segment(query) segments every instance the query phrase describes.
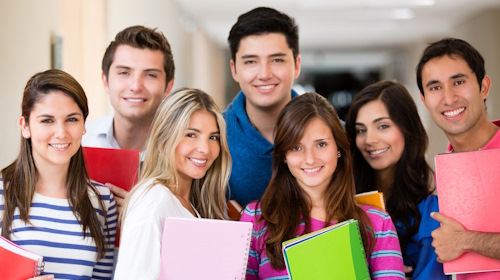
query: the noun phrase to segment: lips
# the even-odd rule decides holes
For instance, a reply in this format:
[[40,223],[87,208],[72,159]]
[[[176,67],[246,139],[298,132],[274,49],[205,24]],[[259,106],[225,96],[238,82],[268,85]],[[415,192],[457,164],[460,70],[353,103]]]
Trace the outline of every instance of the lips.
[[459,115],[463,112],[465,111],[465,107],[460,107],[462,108],[458,108],[454,110],[448,111],[443,112],[442,114],[449,118],[458,116]]
[[48,144],[52,147],[56,149],[64,149],[70,145],[68,143],[62,144],[57,144],[53,143],[55,144]]
[[196,165],[200,166],[204,166],[207,162],[207,161],[205,158],[204,160],[200,159],[193,158],[189,157],[191,158],[187,158]]
[[389,150],[390,147],[385,147],[387,148],[380,149],[369,151],[368,152],[369,155],[372,156],[377,156]]
[[302,170],[306,173],[310,174],[315,173],[319,171],[323,168],[321,165],[320,167],[312,168],[302,168]]

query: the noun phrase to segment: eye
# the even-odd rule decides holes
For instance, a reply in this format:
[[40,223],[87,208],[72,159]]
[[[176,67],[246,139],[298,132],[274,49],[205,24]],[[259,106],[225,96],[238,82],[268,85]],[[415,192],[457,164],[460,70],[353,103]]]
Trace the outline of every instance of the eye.
[[68,118],[67,121],[70,122],[78,122],[79,120],[79,119],[75,117],[70,117],[72,118]]
[[441,89],[441,86],[433,86],[428,89],[431,91],[436,91]]
[[43,119],[42,118],[41,123],[50,124],[48,123],[53,123],[53,120],[51,119]]
[[361,134],[366,133],[366,129],[364,128],[357,128],[355,131],[355,132],[357,135]]
[[218,135],[211,135],[209,139],[215,141],[217,141],[218,142],[220,138]]
[[320,148],[326,147],[327,145],[327,143],[325,142],[319,142],[317,146]]
[[128,71],[120,71],[119,70],[118,75],[128,75],[129,74]]
[[155,74],[149,73],[145,75],[148,77],[155,78],[157,78],[157,75]]
[[189,138],[195,138],[196,136],[194,133],[190,132],[188,134],[187,132],[185,136]]
[[284,59],[278,58],[274,59],[273,58],[272,62],[276,62],[279,63],[284,62]]
[[383,130],[389,128],[390,126],[386,124],[382,124],[378,126],[378,129]]
[[456,85],[461,85],[465,83],[465,81],[463,80],[458,80],[453,84]]
[[244,63],[246,65],[254,64],[257,62],[254,60],[245,60]]
[[300,151],[301,150],[300,146],[296,146],[292,148],[291,151]]

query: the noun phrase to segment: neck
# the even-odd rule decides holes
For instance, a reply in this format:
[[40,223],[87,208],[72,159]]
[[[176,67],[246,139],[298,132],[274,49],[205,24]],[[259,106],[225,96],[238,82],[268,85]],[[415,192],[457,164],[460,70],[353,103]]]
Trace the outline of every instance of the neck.
[[37,168],[38,176],[35,188],[36,192],[45,196],[59,198],[67,198],[67,182],[68,166],[64,167],[45,167]]
[[115,116],[113,120],[113,130],[114,136],[120,147],[120,148],[124,149],[144,151],[146,147],[146,143],[150,132],[150,128],[152,123],[152,119],[149,119],[141,121],[132,122],[126,119]]
[[280,107],[269,110],[261,110],[256,108],[252,106],[248,106],[248,102],[246,106],[246,111],[249,119],[252,124],[259,132],[266,139],[271,143],[274,143],[274,139],[273,136],[274,130],[279,114],[284,106],[284,105]]
[[387,197],[389,193],[391,187],[394,181],[395,167],[394,167],[386,169],[375,171],[375,184],[377,188],[377,190],[383,193],[385,197]]
[[447,137],[454,151],[457,152],[471,151],[478,150],[484,147],[495,135],[499,129],[496,125],[491,123],[486,117],[480,124],[465,133],[457,135],[446,134]]

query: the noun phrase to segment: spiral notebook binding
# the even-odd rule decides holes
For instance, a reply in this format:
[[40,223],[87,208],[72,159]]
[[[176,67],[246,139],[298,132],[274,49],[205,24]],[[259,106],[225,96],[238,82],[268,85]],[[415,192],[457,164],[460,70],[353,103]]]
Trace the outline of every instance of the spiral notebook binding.
[[356,220],[354,220],[356,227],[357,231],[358,239],[361,245],[361,247],[362,255],[364,256],[364,260],[367,265],[366,266],[366,271],[368,275],[370,275],[367,259],[366,252],[364,248],[363,242],[362,240],[360,231],[359,226],[359,222]]
[[[248,262],[249,251],[251,239],[252,232],[252,228],[250,228],[247,234],[246,239],[246,251],[244,252],[243,265],[242,264],[241,280],[245,280],[247,264]],[[244,236],[241,237],[245,238]],[[235,279],[237,279],[236,276]]]
[[42,261],[42,262],[39,266],[36,262],[34,265],[34,269],[33,274],[36,278],[36,276],[40,276],[41,274],[44,270],[45,262]]

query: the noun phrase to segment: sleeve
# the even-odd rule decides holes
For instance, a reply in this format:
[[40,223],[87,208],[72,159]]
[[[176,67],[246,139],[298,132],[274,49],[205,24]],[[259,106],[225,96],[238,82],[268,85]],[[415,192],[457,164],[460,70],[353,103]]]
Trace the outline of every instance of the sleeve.
[[367,213],[371,220],[375,235],[375,239],[374,248],[368,260],[372,279],[382,279],[386,280],[401,279],[405,279],[404,268],[402,256],[399,242],[395,227],[389,215],[386,213],[376,209],[372,208],[367,211]]
[[249,252],[249,256],[247,266],[246,275],[246,279],[249,280],[260,279],[258,278],[259,270],[260,256],[257,249],[258,238],[256,233],[258,229],[256,229],[256,212],[257,210],[252,207],[253,203],[245,207],[241,214],[240,221],[250,222],[253,224],[252,235]]
[[106,213],[107,227],[103,220],[102,225],[107,247],[106,252],[104,258],[98,260],[94,267],[92,275],[92,279],[112,279],[112,274],[114,262],[114,249],[115,237],[117,225],[117,213],[116,204],[112,193],[108,190],[110,192],[100,196],[106,208]]
[[435,279],[448,279],[443,270],[443,264],[436,261],[437,257],[434,248],[431,244],[432,240],[431,232],[439,227],[439,223],[430,217],[430,212],[439,212],[438,205],[438,197],[431,195],[428,199],[424,200],[419,206],[422,217],[421,216],[421,221],[417,235],[417,240],[419,247],[418,259],[412,277],[413,280]]
[[161,267],[161,246],[162,230],[151,213],[156,212],[142,201],[134,205],[134,207],[127,212],[126,220],[122,226],[119,252],[118,259],[114,276],[117,279],[158,279]]

